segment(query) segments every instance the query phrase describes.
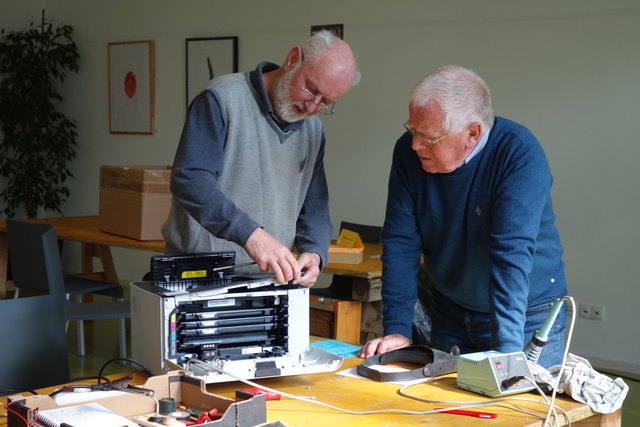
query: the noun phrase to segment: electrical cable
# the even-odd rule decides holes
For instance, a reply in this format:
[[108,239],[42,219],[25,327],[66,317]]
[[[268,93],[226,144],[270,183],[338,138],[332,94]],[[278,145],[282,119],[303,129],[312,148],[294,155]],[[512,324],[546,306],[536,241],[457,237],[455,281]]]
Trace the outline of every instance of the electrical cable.
[[[97,380],[99,378],[96,376],[85,376],[81,377],[76,377],[69,380],[68,382],[71,383],[83,381],[93,380]],[[103,376],[104,377],[100,378],[106,382],[110,382],[108,378]]]
[[[251,386],[256,387],[291,398],[322,406],[349,414],[360,415],[380,413],[396,413],[421,415],[444,412],[451,410],[488,406],[496,406],[528,414],[544,421],[543,426],[549,425],[552,412],[555,416],[555,424],[558,424],[559,420],[556,412],[556,408],[562,412],[566,419],[567,425],[570,426],[570,418],[564,409],[555,406],[555,397],[560,378],[559,374],[555,385],[550,401],[534,380],[524,376],[527,381],[531,382],[538,392],[543,397],[544,401],[529,398],[507,397],[476,403],[456,401],[438,401],[425,399],[406,394],[404,390],[410,386],[454,377],[447,377],[427,379],[421,382],[403,386],[398,390],[399,394],[405,397],[429,403],[454,404],[459,406],[427,411],[412,411],[396,409],[384,409],[372,411],[352,411],[341,408],[316,400],[279,391],[247,380],[197,359],[191,359],[186,362],[187,371],[192,363],[201,366],[206,370],[221,373]],[[497,403],[510,400],[541,403],[549,406],[546,417],[518,408]],[[567,337],[560,373],[564,370],[575,322],[575,303],[572,297],[566,296],[560,299],[568,299],[572,305],[572,320]]]
[[[544,401],[531,398],[513,397],[505,397],[479,402],[457,401],[443,401],[427,399],[408,394],[405,390],[411,387],[427,382],[432,382],[435,380],[439,380],[437,378],[419,383],[403,385],[397,392],[404,397],[428,403],[437,404],[462,405],[460,408],[471,408],[487,406],[495,406],[520,412],[533,416],[542,420],[546,419],[538,414],[511,406],[498,403],[511,400],[516,401],[534,402],[548,405],[549,401],[542,390],[537,385],[534,380],[527,377],[522,377],[532,383],[545,400]],[[569,416],[562,408],[557,407],[565,416],[567,420],[567,425],[570,425]],[[445,378],[456,379],[453,377],[443,377]],[[447,409],[458,409],[456,408],[449,408]]]
[[[413,411],[397,409],[384,409],[369,411],[353,411],[341,408],[307,397],[299,396],[276,390],[245,379],[196,359],[189,360],[186,364],[187,371],[192,363],[203,367],[209,371],[214,371],[228,376],[251,386],[282,395],[294,399],[322,406],[342,412],[357,415],[384,413],[394,413],[420,415],[437,413],[460,409],[466,409],[487,406],[495,406],[513,410],[527,414],[544,420],[543,427],[550,423],[551,414],[554,414],[555,424],[558,424],[559,420],[555,408],[559,409],[564,415],[569,427],[570,421],[568,414],[561,408],[554,405],[557,389],[561,379],[561,375],[565,368],[568,351],[575,323],[576,312],[573,297],[564,297],[572,303],[572,319],[568,334],[560,370],[553,391],[550,401],[534,380],[527,377],[522,378],[532,383],[537,390],[545,400],[545,402],[535,399],[512,397],[505,397],[476,403],[453,401],[439,401],[426,399],[407,394],[405,390],[409,387],[419,384],[447,379],[455,379],[451,377],[430,378],[418,383],[403,386],[397,391],[402,396],[427,403],[453,404],[458,406],[426,411]],[[116,358],[108,361],[102,366],[97,376],[98,384],[93,386],[86,386],[80,385],[63,387],[49,395],[52,396],[58,393],[78,388],[85,388],[98,389],[105,386],[101,384],[102,374],[107,365],[115,361],[127,361],[139,366],[152,376],[153,372],[143,364],[135,360],[127,358]],[[541,403],[547,404],[549,408],[545,418],[535,413],[499,403],[507,400]],[[10,402],[4,407],[24,420],[27,426],[32,426],[22,416],[10,408]],[[151,396],[155,400],[157,413],[159,404],[156,398]]]
[[[103,364],[97,376],[73,378],[70,382],[74,382],[88,380],[97,379],[98,384],[90,385],[72,385],[64,386],[48,395],[50,398],[60,393],[72,391],[79,389],[88,389],[91,391],[102,391],[109,390],[108,384],[112,382],[112,381],[102,375],[104,370],[110,363],[117,361],[125,361],[139,366],[151,376],[155,375],[151,370],[142,363],[136,360],[128,358],[114,358]],[[9,402],[4,406],[7,411],[12,413],[21,418],[27,427],[33,426],[37,420],[39,407],[33,410],[34,415],[34,419],[32,423],[30,423],[20,414],[11,408],[11,405],[15,402]],[[34,395],[38,395],[37,391],[21,388],[17,388],[13,389],[6,389],[1,391],[15,392],[18,391],[27,391]],[[157,415],[159,408],[159,403],[155,396],[150,396],[154,401]],[[1,415],[8,416],[5,414],[0,414]],[[104,383],[101,382],[104,378]]]
[[557,376],[556,381],[552,388],[553,388],[552,395],[549,406],[549,410],[543,426],[546,426],[550,417],[552,405],[554,404],[561,378],[566,366],[567,359],[570,345],[575,324],[576,316],[576,307],[574,299],[570,296],[565,297],[570,303],[572,308],[571,313],[572,313],[570,326],[567,335],[567,339],[565,345],[565,349],[560,367]]
[[[450,407],[433,410],[423,411],[414,411],[398,409],[384,409],[369,411],[354,411],[341,408],[307,397],[298,396],[270,388],[242,378],[218,368],[196,359],[192,359],[186,362],[187,371],[190,364],[196,364],[209,371],[214,371],[228,376],[253,387],[256,387],[269,392],[276,393],[294,399],[325,407],[342,412],[354,415],[363,415],[385,413],[390,413],[416,415],[422,415],[446,412],[451,410],[464,409],[483,406],[491,406],[484,403],[480,403],[458,402],[461,406]],[[532,413],[529,414],[543,419],[543,417]],[[441,379],[452,378],[454,377],[444,377]],[[542,402],[531,399],[535,402],[542,403]]]
[[342,412],[354,415],[363,415],[385,413],[390,413],[416,415],[421,415],[439,413],[454,409],[464,409],[464,407],[456,408],[444,408],[435,410],[423,411],[415,411],[396,409],[384,409],[368,411],[354,411],[341,408],[319,401],[313,398],[299,396],[276,390],[242,378],[224,370],[210,365],[197,359],[192,359],[186,362],[187,371],[190,364],[194,364],[201,365],[205,370],[217,372],[228,376],[253,387],[256,387],[266,391],[279,394],[290,398],[325,407]]
[[[548,410],[545,418],[535,414],[516,408],[503,405],[497,405],[521,412],[527,413],[535,416],[543,420],[543,426],[547,426],[550,422],[551,414],[555,415],[554,416],[556,426],[559,422],[557,413],[555,412],[556,408],[562,412],[566,419],[567,426],[570,426],[570,420],[568,414],[561,408],[555,406],[555,399],[562,372],[564,371],[575,324],[576,312],[575,302],[571,296],[564,296],[557,301],[541,330],[541,337],[545,338],[543,345],[546,343],[548,333],[553,322],[560,308],[562,301],[569,301],[572,307],[572,316],[559,373],[554,386],[551,399],[548,398],[532,378],[523,377],[534,386],[540,395],[544,398],[544,402],[534,399],[510,397],[492,400],[487,402],[500,402],[506,400],[510,400],[531,401],[548,405]],[[406,394],[404,390],[409,387],[416,384],[402,386],[397,392],[406,397],[423,401],[429,403],[456,404],[468,404],[468,402],[448,401],[436,401],[420,398]],[[536,352],[539,357],[541,348]],[[483,405],[474,405],[468,408]],[[549,318],[554,319],[549,322]]]
[[98,384],[101,384],[101,379],[104,378],[102,374],[105,368],[111,363],[118,361],[124,361],[129,362],[136,365],[140,367],[145,371],[151,376],[155,376],[155,374],[146,366],[142,363],[134,359],[128,358],[115,358],[109,360],[103,364],[97,376],[98,380]]
[[26,419],[25,419],[23,415],[19,413],[12,408],[11,407],[15,402],[16,401],[12,402],[9,402],[4,406],[7,411],[7,413],[10,412],[19,417],[24,423],[26,427],[30,427],[34,425],[38,421],[39,410],[40,409],[36,408],[32,411],[33,415],[33,420],[31,423]]

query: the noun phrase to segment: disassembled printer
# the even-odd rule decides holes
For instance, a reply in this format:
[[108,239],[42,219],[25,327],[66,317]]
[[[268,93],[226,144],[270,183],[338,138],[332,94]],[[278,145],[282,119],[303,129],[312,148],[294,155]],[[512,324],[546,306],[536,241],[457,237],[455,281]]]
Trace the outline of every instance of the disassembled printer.
[[237,377],[245,379],[334,371],[341,366],[343,358],[309,345],[309,289],[301,285],[277,284],[272,275],[259,272],[242,273],[235,263],[235,252],[215,252],[211,253],[176,255],[156,255],[151,257],[151,280],[131,283],[131,314],[132,357],[157,373],[179,369],[184,370],[208,383],[232,381]]

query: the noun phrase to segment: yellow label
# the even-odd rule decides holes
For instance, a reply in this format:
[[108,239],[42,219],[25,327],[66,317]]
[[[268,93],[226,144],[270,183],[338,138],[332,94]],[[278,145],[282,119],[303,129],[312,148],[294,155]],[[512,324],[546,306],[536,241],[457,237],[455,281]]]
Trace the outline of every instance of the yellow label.
[[196,271],[184,271],[181,276],[182,279],[197,278],[207,277],[206,276],[208,271],[204,270],[198,270]]
[[336,243],[340,246],[348,248],[360,248],[364,247],[364,246],[358,233],[346,229],[342,229],[338,239]]

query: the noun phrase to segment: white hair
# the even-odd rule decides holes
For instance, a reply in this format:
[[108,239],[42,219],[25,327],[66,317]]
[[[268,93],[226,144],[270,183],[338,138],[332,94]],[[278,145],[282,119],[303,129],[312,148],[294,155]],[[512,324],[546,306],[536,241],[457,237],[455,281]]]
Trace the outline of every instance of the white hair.
[[[305,61],[313,61],[327,52],[327,51],[337,47],[342,40],[333,32],[325,30],[321,30],[306,40],[302,42],[300,46],[304,56]],[[357,61],[354,53],[346,43],[343,45],[346,46],[350,53],[353,61],[355,71],[352,86],[355,86],[360,82],[361,74],[358,68]]]
[[480,122],[485,130],[494,124],[494,115],[490,92],[488,87],[481,77],[471,70],[458,66],[450,65],[441,68],[423,78],[414,88],[410,96],[410,106],[415,107],[423,107],[432,102],[436,102],[445,114],[443,128],[449,132],[460,130],[466,125],[473,122]]

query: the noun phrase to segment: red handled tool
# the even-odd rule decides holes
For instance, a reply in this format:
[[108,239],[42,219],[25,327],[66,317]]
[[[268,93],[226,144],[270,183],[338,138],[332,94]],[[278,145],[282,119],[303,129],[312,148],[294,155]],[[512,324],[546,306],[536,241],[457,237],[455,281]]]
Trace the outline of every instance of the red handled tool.
[[[470,416],[478,418],[491,419],[496,418],[497,414],[493,413],[483,412],[464,410],[447,410],[445,411],[440,412],[442,413],[446,413],[462,415]],[[443,408],[434,408],[438,410]]]
[[223,416],[223,413],[214,408],[213,410],[203,412],[198,418],[197,424],[203,424],[209,422],[211,422],[217,420]]
[[267,401],[272,400],[279,400],[281,399],[281,395],[277,393],[264,390],[256,387],[257,388],[251,388],[243,389],[242,391],[253,395],[264,394],[266,395],[266,399]]

